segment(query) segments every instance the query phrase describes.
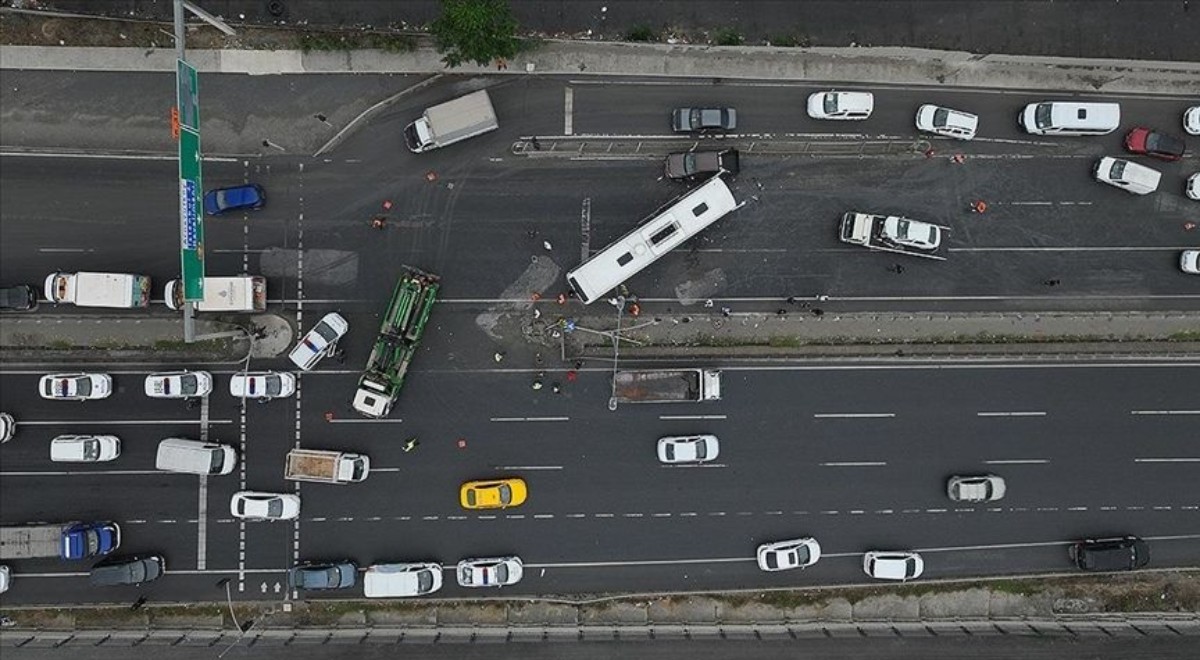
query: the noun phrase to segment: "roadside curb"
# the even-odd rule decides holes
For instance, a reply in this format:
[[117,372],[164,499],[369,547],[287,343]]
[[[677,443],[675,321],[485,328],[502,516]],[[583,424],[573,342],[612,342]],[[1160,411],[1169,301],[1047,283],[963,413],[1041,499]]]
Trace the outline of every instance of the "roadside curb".
[[[622,360],[635,360],[683,358],[736,359],[807,358],[889,358],[893,359],[954,358],[1040,359],[1049,360],[1067,358],[1076,359],[1084,357],[1095,359],[1121,358],[1192,359],[1200,358],[1200,342],[1061,342],[967,343],[932,344],[900,341],[891,343],[816,344],[805,346],[780,346],[760,345],[738,346],[621,346],[620,355]],[[612,359],[612,346],[587,346],[580,350],[579,357]]]

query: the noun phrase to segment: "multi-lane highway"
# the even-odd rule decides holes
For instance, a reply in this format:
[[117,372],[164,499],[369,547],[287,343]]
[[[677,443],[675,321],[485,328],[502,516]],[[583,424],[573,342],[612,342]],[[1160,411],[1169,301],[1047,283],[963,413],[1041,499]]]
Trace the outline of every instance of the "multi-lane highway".
[[[360,563],[433,559],[449,566],[462,557],[517,552],[527,563],[526,579],[506,594],[712,589],[862,582],[861,552],[872,549],[917,549],[925,555],[929,578],[1069,571],[1065,544],[1083,536],[1131,533],[1148,539],[1155,567],[1193,566],[1200,557],[1200,505],[1191,486],[1198,477],[1196,363],[972,364],[829,364],[716,361],[726,372],[720,403],[608,408],[609,369],[590,366],[560,394],[529,388],[533,359],[493,363],[493,351],[526,352],[521,336],[492,323],[508,302],[564,290],[562,274],[683,189],[662,179],[657,156],[573,159],[514,155],[510,147],[524,136],[642,136],[650,145],[664,136],[673,106],[706,104],[739,106],[739,135],[701,142],[742,147],[743,169],[734,190],[745,206],[629,283],[656,312],[677,306],[676,288],[686,282],[720,282],[706,294],[726,300],[819,294],[894,301],[933,296],[960,309],[1078,307],[1195,309],[1200,291],[1176,266],[1179,250],[1197,245],[1183,224],[1197,212],[1180,192],[1184,176],[1199,167],[1194,151],[1178,164],[1163,164],[1163,191],[1141,199],[1089,180],[1093,159],[1120,151],[1120,137],[1032,139],[1014,125],[1018,108],[1051,95],[876,87],[876,115],[859,127],[820,124],[803,116],[807,85],[610,81],[601,85],[546,77],[491,86],[502,129],[467,143],[418,157],[403,150],[399,130],[426,105],[463,91],[459,82],[432,86],[382,113],[321,160],[289,155],[215,158],[204,167],[207,188],[249,180],[266,186],[270,203],[259,213],[211,219],[205,224],[209,274],[266,274],[273,309],[307,329],[324,312],[338,308],[351,322],[346,361],[303,376],[298,397],[244,408],[226,392],[234,364],[199,365],[217,374],[217,389],[202,407],[148,400],[140,392],[145,374],[166,368],[152,361],[89,364],[114,376],[118,392],[106,401],[73,404],[42,401],[33,390],[38,376],[63,366],[9,363],[0,372],[0,408],[18,417],[18,436],[0,448],[0,523],[112,518],[123,525],[125,552],[164,552],[169,575],[143,590],[157,600],[211,599],[217,579],[232,577],[239,598],[284,598],[284,571],[298,560],[351,558]],[[34,157],[0,156],[0,274],[4,282],[39,283],[50,270],[123,270],[150,274],[156,287],[178,274],[175,165],[170,159]],[[387,421],[353,417],[347,404],[401,263],[441,274],[443,294],[400,402]],[[373,458],[373,475],[361,485],[300,485],[303,508],[298,522],[252,523],[232,520],[227,503],[237,489],[293,490],[282,476],[284,453],[296,446],[360,450]],[[900,213],[952,227],[948,262],[909,261],[903,274],[888,272],[895,260],[837,242],[834,225],[851,209]],[[915,140],[912,113],[923,102],[939,102],[980,114],[980,138],[969,145],[932,140],[936,156],[865,157],[753,154],[756,145]],[[9,603],[114,601],[129,592],[85,588],[86,565],[16,559]],[[238,448],[242,462],[234,474],[203,479],[154,471],[155,443],[171,435],[214,438]],[[456,488],[468,478],[520,475],[530,484],[530,501],[517,509],[492,514],[460,510]],[[125,451],[117,462],[96,466],[50,464],[47,445],[53,435],[89,431],[119,434]],[[764,574],[755,567],[752,551],[759,542],[802,535],[819,538],[825,557],[805,573]],[[662,468],[654,457],[654,441],[664,434],[714,432],[723,440],[719,463],[702,467]],[[1000,502],[965,506],[945,499],[945,479],[954,473],[1004,475],[1010,491]],[[1177,126],[1184,99],[1122,98],[1124,125]],[[384,231],[368,226],[385,201],[392,204]],[[975,198],[991,205],[983,216],[966,211]],[[401,440],[420,436],[419,450],[405,454]],[[255,361],[254,368],[288,368],[278,359]],[[444,595],[467,595],[449,579]]]

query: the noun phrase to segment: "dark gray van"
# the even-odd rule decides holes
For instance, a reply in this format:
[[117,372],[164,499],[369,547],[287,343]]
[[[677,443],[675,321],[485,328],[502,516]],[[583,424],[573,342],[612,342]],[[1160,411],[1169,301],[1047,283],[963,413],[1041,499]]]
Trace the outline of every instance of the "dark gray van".
[[165,570],[165,559],[160,555],[151,555],[144,557],[120,557],[108,559],[95,565],[90,574],[90,585],[95,586],[108,586],[137,585],[159,579]]

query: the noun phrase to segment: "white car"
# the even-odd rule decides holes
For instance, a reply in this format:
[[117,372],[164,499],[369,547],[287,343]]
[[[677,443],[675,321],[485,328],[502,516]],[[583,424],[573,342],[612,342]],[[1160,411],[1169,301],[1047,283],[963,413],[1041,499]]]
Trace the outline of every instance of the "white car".
[[6,565],[0,565],[0,595],[8,590],[11,583],[11,573],[10,568]]
[[11,414],[0,412],[0,443],[8,442],[14,436],[15,432],[16,422]]
[[935,105],[927,104],[919,107],[916,115],[915,123],[918,130],[948,137],[965,140],[970,140],[974,138],[978,127],[978,117],[974,114]]
[[258,373],[238,373],[231,378],[229,390],[232,396],[240,398],[244,397],[259,400],[267,400],[292,396],[296,389],[296,378],[293,374],[285,372],[262,372]]
[[520,558],[516,556],[508,557],[465,559],[459,562],[456,569],[457,581],[460,586],[473,588],[478,587],[492,587],[513,585],[523,578],[523,564]]
[[1200,106],[1194,106],[1187,109],[1183,116],[1183,123],[1184,129],[1188,134],[1195,135],[1200,135]]
[[92,373],[79,373],[75,374],[57,374],[43,376],[40,380],[38,389],[42,398],[53,400],[68,400],[81,401],[107,398],[112,392],[112,379],[108,374]]
[[1187,197],[1193,200],[1200,200],[1200,171],[1191,175],[1188,179],[1185,186],[1185,193]]
[[1180,256],[1180,268],[1184,273],[1195,274],[1200,274],[1200,250],[1184,250]]
[[437,592],[443,585],[443,571],[441,565],[435,562],[415,563],[376,564],[367,568],[363,576],[364,595],[368,598],[393,598],[422,596]]
[[696,436],[675,436],[659,438],[657,446],[657,452],[660,462],[666,464],[689,463],[701,463],[711,461],[717,458],[719,454],[719,439],[713,435],[698,435]]
[[119,438],[111,435],[61,435],[52,439],[50,446],[50,457],[53,462],[107,462],[115,459],[120,455],[121,445]]
[[869,92],[847,92],[829,91],[813,93],[808,97],[807,106],[807,112],[810,117],[816,119],[839,120],[865,120],[870,116],[873,110],[873,94]]
[[1000,500],[1006,493],[1006,484],[1003,478],[993,475],[981,475],[977,476],[952,476],[947,482],[947,495],[952,501],[975,502],[986,502]]
[[299,368],[306,371],[311,370],[332,348],[336,343],[348,330],[348,323],[339,313],[332,312],[327,314],[309,331],[293,349],[289,355],[290,360]]
[[923,573],[924,565],[921,556],[914,552],[892,551],[871,551],[864,554],[863,568],[865,573],[872,578],[888,580],[897,580],[902,581],[917,578]]
[[940,246],[941,238],[941,230],[939,226],[924,222],[896,216],[890,216],[885,218],[882,230],[883,237],[895,243],[924,250],[935,250]]
[[152,398],[176,399],[199,398],[209,395],[213,388],[213,380],[211,374],[205,371],[182,371],[176,372],[152,374],[146,377],[144,387],[145,395]]
[[301,502],[299,496],[292,494],[259,492],[253,491],[238,491],[232,497],[230,503],[230,512],[235,518],[255,520],[285,520],[294,519],[299,516]]
[[756,555],[759,568],[764,571],[779,571],[799,568],[803,569],[814,564],[820,559],[821,551],[819,543],[812,537],[764,543],[758,547]]

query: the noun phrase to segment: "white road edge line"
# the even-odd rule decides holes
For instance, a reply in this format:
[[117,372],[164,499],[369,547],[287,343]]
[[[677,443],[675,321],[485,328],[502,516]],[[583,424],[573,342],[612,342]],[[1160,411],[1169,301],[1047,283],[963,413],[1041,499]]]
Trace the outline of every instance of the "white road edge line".
[[565,468],[562,466],[496,466],[495,469],[500,470],[561,470]]
[[554,422],[569,421],[570,417],[493,417],[488,420],[492,422]]
[[1135,458],[1134,463],[1200,463],[1200,458]]
[[1200,410],[1134,410],[1129,412],[1133,415],[1200,415]]
[[724,415],[660,415],[659,420],[726,420],[728,416]]
[[1051,461],[1047,459],[1000,459],[998,460],[990,460],[984,461],[984,464],[993,465],[1027,464],[1047,464]]
[[1045,416],[1048,414],[1043,411],[1015,411],[1011,412],[976,412],[977,416],[982,417],[1024,417]]
[[886,466],[887,462],[824,462],[819,464],[820,466],[829,467],[865,467]]
[[812,416],[819,419],[828,418],[844,418],[848,419],[871,418],[895,418],[895,413],[817,413]]

